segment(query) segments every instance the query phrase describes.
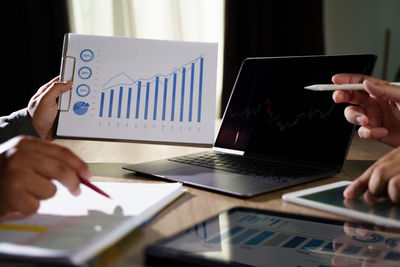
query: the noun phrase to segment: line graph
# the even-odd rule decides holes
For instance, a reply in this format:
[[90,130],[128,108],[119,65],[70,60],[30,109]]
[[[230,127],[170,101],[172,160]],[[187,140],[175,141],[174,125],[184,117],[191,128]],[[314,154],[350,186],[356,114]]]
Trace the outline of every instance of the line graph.
[[165,74],[154,74],[147,77],[134,79],[123,71],[107,80],[101,88],[101,92],[98,113],[99,118],[137,119],[156,121],[159,120],[164,121],[168,120],[172,122],[195,122],[200,123],[202,118],[203,75],[204,63],[204,57],[200,55],[192,60],[180,66]]
[[271,101],[272,100],[268,99],[264,102],[259,104],[257,107],[253,108],[248,107],[244,109],[240,112],[232,112],[232,110],[228,111],[229,118],[233,118],[237,117],[249,119],[250,117],[255,116],[263,112],[267,115],[268,119],[267,123],[274,125],[281,133],[292,128],[299,124],[303,120],[310,120],[314,118],[324,119],[330,115],[335,107],[335,103],[334,102],[326,112],[320,109],[316,109],[310,108],[309,111],[299,113],[295,116],[293,120],[289,121],[283,121],[279,115],[271,109]]

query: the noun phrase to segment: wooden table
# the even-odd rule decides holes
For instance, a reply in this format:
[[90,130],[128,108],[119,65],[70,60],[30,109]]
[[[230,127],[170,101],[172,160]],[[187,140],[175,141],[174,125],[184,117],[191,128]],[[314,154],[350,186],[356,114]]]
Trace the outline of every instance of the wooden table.
[[[198,189],[186,186],[187,192],[159,214],[147,225],[134,231],[114,246],[104,252],[94,266],[144,266],[144,256],[143,252],[146,246],[162,238],[167,237],[185,228],[193,225],[220,212],[236,206],[243,206],[331,218],[344,219],[336,215],[296,205],[282,201],[281,197],[283,193],[342,180],[352,180],[362,173],[374,161],[391,150],[392,148],[374,141],[360,139],[355,134],[345,166],[342,172],[332,177],[288,188],[247,199],[242,199]],[[136,163],[203,151],[205,148],[195,148],[191,147],[129,143],[94,141],[56,140],[55,142],[69,148],[86,161],[90,166],[95,176],[92,181],[135,182],[158,183],[162,180],[142,177],[121,169],[123,165]]]

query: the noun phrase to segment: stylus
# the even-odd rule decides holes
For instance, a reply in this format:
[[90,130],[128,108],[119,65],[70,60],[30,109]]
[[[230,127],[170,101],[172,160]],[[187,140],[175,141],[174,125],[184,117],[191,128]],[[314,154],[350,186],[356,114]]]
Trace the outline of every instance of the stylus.
[[[333,84],[315,84],[313,85],[312,85],[304,87],[304,89],[316,91],[324,91],[343,90],[362,90],[364,89],[363,84],[339,84],[341,85]],[[392,82],[391,85],[395,85],[400,86],[400,83],[398,82]]]

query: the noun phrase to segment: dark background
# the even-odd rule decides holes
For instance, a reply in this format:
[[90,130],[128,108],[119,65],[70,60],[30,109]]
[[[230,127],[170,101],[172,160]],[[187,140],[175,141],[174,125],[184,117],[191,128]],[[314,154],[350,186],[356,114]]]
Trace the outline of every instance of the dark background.
[[0,116],[8,115],[14,111],[26,107],[30,99],[40,86],[46,83],[59,74],[63,37],[64,33],[69,31],[66,3],[64,0],[19,0],[7,2],[7,9],[3,8],[3,18],[3,24],[12,29],[1,39],[6,46],[3,62],[6,66],[3,75],[4,81],[2,91],[3,89],[0,106]]

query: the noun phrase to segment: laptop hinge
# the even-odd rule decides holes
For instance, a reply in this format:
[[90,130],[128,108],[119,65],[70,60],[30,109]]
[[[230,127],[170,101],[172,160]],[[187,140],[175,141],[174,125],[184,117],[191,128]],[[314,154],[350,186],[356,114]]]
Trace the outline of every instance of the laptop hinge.
[[244,155],[244,151],[235,150],[231,149],[222,148],[218,147],[213,147],[212,150],[213,152],[217,152],[236,155],[242,156]]

